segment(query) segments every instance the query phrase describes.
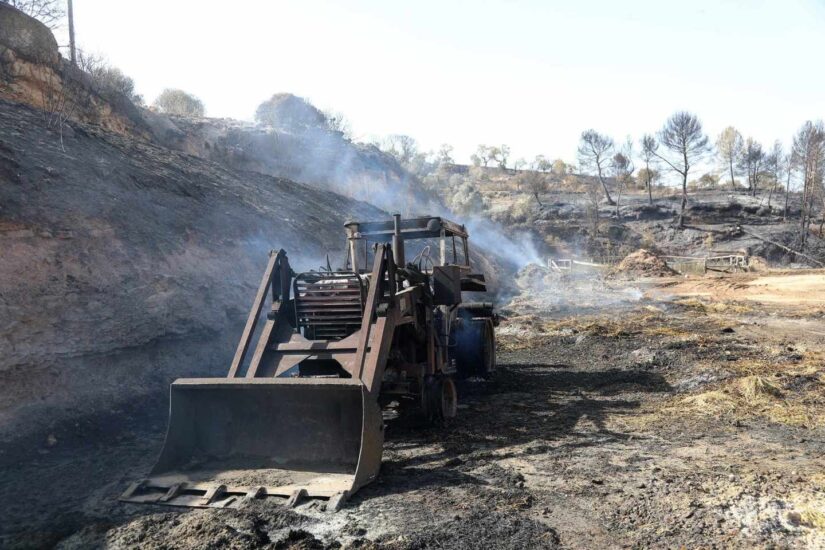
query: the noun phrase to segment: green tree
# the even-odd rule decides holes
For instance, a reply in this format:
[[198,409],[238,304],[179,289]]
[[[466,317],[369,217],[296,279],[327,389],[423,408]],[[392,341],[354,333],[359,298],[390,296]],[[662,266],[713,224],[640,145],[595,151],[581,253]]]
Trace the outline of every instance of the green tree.
[[765,163],[766,169],[772,180],[772,184],[767,203],[769,209],[771,206],[771,201],[774,194],[780,186],[780,182],[784,174],[785,164],[784,160],[785,156],[781,142],[776,140],[770,153],[766,156]]
[[543,172],[547,172],[552,168],[552,164],[545,156],[540,154],[536,156],[532,164],[532,169],[536,171]]
[[309,129],[328,128],[328,116],[305,99],[289,93],[277,93],[257,106],[255,114],[255,121],[262,125],[294,132],[301,132]]
[[544,173],[536,170],[528,170],[523,172],[517,177],[520,181],[520,186],[524,186],[527,191],[534,196],[539,206],[543,206],[540,195],[546,192],[549,186],[548,176]]
[[825,126],[822,121],[812,122],[807,120],[794,137],[793,146],[793,157],[796,161],[802,181],[801,212],[800,223],[800,235],[802,247],[806,244],[811,223],[814,217],[814,208],[817,202],[825,202],[825,152]]
[[748,190],[751,192],[752,196],[756,196],[760,174],[765,155],[762,145],[752,138],[749,137],[746,141],[739,158],[738,165],[740,169],[746,174],[748,186]]
[[660,141],[669,152],[667,156],[656,152],[656,156],[682,177],[682,195],[678,223],[678,227],[684,227],[684,215],[687,203],[687,187],[688,177],[691,169],[708,151],[708,138],[704,133],[701,122],[696,115],[682,110],[673,114],[666,122],[659,134]]
[[[491,146],[487,148],[487,163],[493,163],[500,164],[500,157],[501,153],[499,148],[495,146]],[[487,164],[484,165],[487,166]]]
[[617,190],[616,199],[616,206],[615,211],[617,220],[621,220],[620,209],[620,203],[623,189],[629,186],[632,180],[632,174],[634,170],[634,166],[631,159],[632,153],[628,144],[624,151],[615,152],[611,160],[611,167],[616,183]]
[[652,184],[654,180],[654,174],[658,178],[659,174],[654,168],[658,158],[656,155],[659,145],[655,138],[652,135],[646,134],[641,138],[641,158],[645,164],[645,168],[639,172],[638,177],[645,185],[649,199],[649,204],[653,205],[652,192]]
[[660,177],[660,173],[656,170],[652,168],[640,168],[637,173],[637,179],[644,187],[648,191],[649,197],[649,204],[653,204],[652,197],[652,192],[649,192],[651,188]]
[[483,197],[473,185],[469,182],[465,181],[458,186],[448,198],[448,203],[451,209],[455,212],[462,215],[467,215],[480,213],[484,208]]
[[449,165],[454,164],[454,160],[452,156],[453,151],[453,147],[447,143],[441,145],[437,154],[437,162],[442,165]]
[[720,161],[729,170],[731,187],[735,189],[735,178],[734,167],[741,157],[743,150],[743,139],[741,134],[734,127],[730,126],[723,130],[717,139],[716,146]]
[[569,166],[561,159],[555,159],[552,163],[551,172],[556,176],[560,178],[566,176],[569,172]]
[[496,160],[499,166],[502,170],[506,170],[510,154],[510,148],[508,145],[502,144],[497,150]]
[[698,187],[711,189],[717,187],[719,180],[719,176],[715,175],[711,173],[706,173],[701,176],[697,182]]
[[205,109],[202,101],[193,95],[179,89],[166,89],[158,96],[153,105],[163,113],[174,115],[192,117],[202,117],[205,113]]
[[483,166],[486,168],[490,162],[495,160],[495,148],[486,145],[480,144],[477,148],[476,153],[472,156],[474,164]]

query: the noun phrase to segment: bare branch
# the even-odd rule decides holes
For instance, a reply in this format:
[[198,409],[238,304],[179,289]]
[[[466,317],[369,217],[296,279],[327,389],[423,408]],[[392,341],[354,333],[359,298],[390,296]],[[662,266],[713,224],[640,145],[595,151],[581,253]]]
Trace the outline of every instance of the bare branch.
[[62,19],[65,15],[65,11],[63,7],[63,2],[59,0],[1,0],[4,2],[38,20],[51,29],[58,27]]
[[607,201],[610,205],[615,204],[609,192],[606,184],[604,180],[604,170],[610,160],[615,145],[612,139],[607,136],[603,135],[592,129],[583,132],[581,136],[578,151],[579,162],[583,169],[588,170],[595,171],[601,185]]

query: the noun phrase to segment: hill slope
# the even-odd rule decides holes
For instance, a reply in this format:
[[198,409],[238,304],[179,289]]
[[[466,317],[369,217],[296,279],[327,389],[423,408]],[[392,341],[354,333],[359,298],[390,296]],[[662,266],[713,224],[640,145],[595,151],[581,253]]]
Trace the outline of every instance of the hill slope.
[[0,410],[0,434],[16,433],[23,417],[29,429],[46,417],[32,409],[58,409],[49,415],[76,414],[110,400],[129,400],[165,385],[171,377],[188,373],[218,373],[226,368],[270,248],[285,247],[298,267],[318,267],[327,252],[336,260],[343,254],[342,225],[347,218],[374,218],[386,215],[376,208],[327,191],[252,172],[237,173],[205,160],[78,123],[70,123],[63,131],[63,147],[56,132],[48,129],[39,111],[0,100],[0,284],[0,372],[4,380]]

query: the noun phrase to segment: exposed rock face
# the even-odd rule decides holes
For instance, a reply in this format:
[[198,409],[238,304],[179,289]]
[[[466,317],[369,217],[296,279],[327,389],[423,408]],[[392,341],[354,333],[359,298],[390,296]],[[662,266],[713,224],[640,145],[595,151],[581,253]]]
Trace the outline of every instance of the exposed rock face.
[[34,427],[32,408],[57,407],[61,412],[78,413],[112,399],[134,399],[137,395],[159,390],[171,378],[184,374],[221,374],[226,368],[271,248],[285,247],[298,268],[317,267],[329,251],[334,264],[344,254],[342,226],[346,218],[379,218],[387,215],[368,205],[326,191],[255,173],[236,173],[202,159],[73,122],[64,130],[63,147],[56,131],[47,128],[40,112],[0,100],[0,349],[0,393],[0,436],[15,429],[25,413],[26,426]]
[[5,3],[0,3],[0,44],[16,52],[18,56],[31,62],[48,65],[56,65],[59,59],[57,42],[49,29],[33,18]]
[[149,129],[140,111],[124,96],[102,97],[91,83],[88,76],[59,55],[57,44],[50,30],[41,23],[4,3],[0,2],[0,98],[30,105],[44,111],[43,116],[50,126],[59,128],[63,120],[69,119],[98,125],[110,131],[146,138],[150,135]]

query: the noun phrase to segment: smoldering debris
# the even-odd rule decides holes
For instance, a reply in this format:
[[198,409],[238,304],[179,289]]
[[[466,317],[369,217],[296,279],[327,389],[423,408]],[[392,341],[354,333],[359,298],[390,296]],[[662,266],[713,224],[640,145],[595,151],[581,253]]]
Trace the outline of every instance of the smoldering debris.
[[678,273],[668,266],[664,259],[645,249],[640,249],[627,256],[611,270],[610,275],[616,277],[632,278],[645,277],[665,277],[678,275]]
[[535,263],[530,263],[517,272],[515,280],[520,292],[504,308],[521,314],[530,313],[545,315],[561,312],[581,312],[635,305],[643,299],[644,293],[638,286],[612,282],[601,271],[595,270],[561,273]]
[[61,542],[59,548],[66,550],[83,548],[102,547],[113,549],[141,547],[146,548],[294,548],[327,548],[324,544],[308,531],[315,520],[273,503],[262,501],[238,510],[196,510],[186,513],[174,512],[160,513],[143,516],[109,530],[92,525],[78,532]]

